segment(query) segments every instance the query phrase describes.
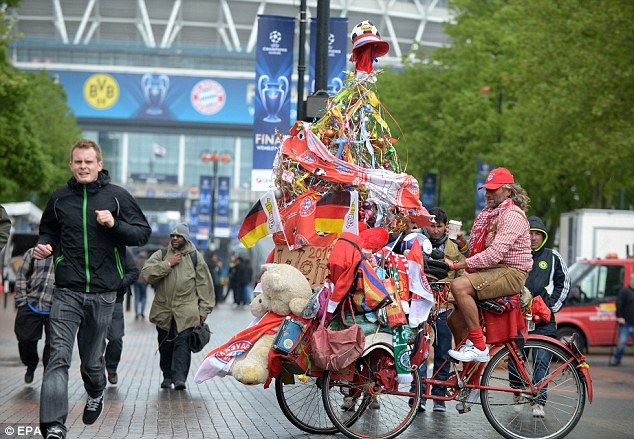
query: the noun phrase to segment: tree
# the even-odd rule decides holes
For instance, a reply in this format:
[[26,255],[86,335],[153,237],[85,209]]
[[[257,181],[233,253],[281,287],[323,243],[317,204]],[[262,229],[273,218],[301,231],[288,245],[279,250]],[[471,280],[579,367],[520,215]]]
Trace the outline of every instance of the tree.
[[68,178],[68,149],[80,136],[81,132],[73,115],[66,102],[66,96],[61,85],[55,83],[53,78],[44,72],[34,73],[23,72],[11,66],[7,57],[11,28],[11,23],[7,21],[4,10],[0,8],[0,103],[0,176],[0,199],[7,201],[18,201],[35,197],[40,205],[45,202],[48,194]]
[[472,217],[476,158],[511,169],[517,179],[528,191],[532,199],[530,214],[538,214],[555,226],[561,212],[583,207],[618,207],[621,199],[629,209],[634,203],[634,182],[626,176],[634,174],[633,122],[634,88],[634,41],[631,23],[634,18],[634,4],[626,0],[603,2],[599,0],[542,0],[531,2],[520,0],[456,0],[450,4],[458,13],[454,22],[445,31],[451,38],[451,46],[430,52],[418,50],[408,55],[403,72],[388,71],[379,80],[381,100],[396,118],[408,141],[396,143],[401,155],[408,153],[410,160],[409,172],[420,178],[423,172],[436,170],[442,177],[441,202],[451,216]]

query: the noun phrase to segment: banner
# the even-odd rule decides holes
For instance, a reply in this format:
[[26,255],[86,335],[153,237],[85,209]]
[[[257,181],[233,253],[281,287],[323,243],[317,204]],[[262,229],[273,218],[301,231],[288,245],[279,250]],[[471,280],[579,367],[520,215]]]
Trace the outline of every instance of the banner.
[[200,176],[198,208],[198,231],[196,235],[196,240],[205,242],[205,249],[206,247],[206,243],[210,235],[210,222],[211,208],[213,201],[213,180],[211,176]]
[[291,95],[290,90],[293,60],[295,18],[291,17],[264,15],[258,15],[258,33],[256,49],[256,85],[254,103],[254,144],[252,174],[252,191],[264,191],[269,190],[272,184],[272,167],[276,152],[276,129],[282,133],[287,133],[291,125],[290,120]]
[[437,173],[427,173],[423,176],[422,199],[422,203],[425,208],[429,210],[430,208],[438,206],[436,201],[437,193]]
[[493,164],[485,163],[479,159],[477,159],[476,181],[475,194],[475,216],[477,217],[482,210],[484,209],[485,205],[485,198],[484,200],[485,189],[479,190],[477,189],[485,183],[485,179],[493,168]]
[[228,238],[230,235],[229,219],[230,199],[230,177],[226,176],[220,176],[218,179],[218,187],[216,197],[215,227],[214,236],[220,238]]
[[[347,56],[346,52],[349,39],[348,34],[348,17],[330,17],[329,25],[328,48],[328,73],[327,90],[330,95],[334,95],[343,88],[343,83],[346,78]],[[315,71],[316,49],[316,19],[311,17],[310,30],[310,50],[309,85],[308,90],[311,94],[315,92]]]
[[[148,69],[148,73],[134,74],[110,72],[106,70],[87,72],[53,70],[49,71],[64,88],[68,102],[76,117],[81,118],[133,120],[149,120],[199,123],[236,124],[250,125],[253,121],[251,103],[253,88],[253,79],[235,79],[201,76],[184,76],[168,75]],[[164,148],[160,145],[156,145],[154,151],[157,156],[164,154]]]

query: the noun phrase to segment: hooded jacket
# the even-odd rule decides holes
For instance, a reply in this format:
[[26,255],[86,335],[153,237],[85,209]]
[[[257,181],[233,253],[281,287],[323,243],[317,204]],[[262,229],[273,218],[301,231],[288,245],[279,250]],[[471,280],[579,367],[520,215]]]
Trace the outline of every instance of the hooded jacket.
[[[197,254],[197,263],[195,269],[190,254],[197,251],[195,246],[188,240],[185,248],[177,251],[170,243],[164,258],[160,249],[150,256],[141,270],[141,275],[144,280],[155,287],[155,297],[150,312],[149,320],[162,330],[169,331],[172,319],[175,321],[178,333],[200,324],[200,316],[207,317],[215,305],[215,296],[213,282],[208,267],[201,254]],[[171,267],[168,261],[169,257],[179,252],[183,255],[179,264]]]
[[[52,246],[55,266],[55,287],[90,293],[115,291],[123,287],[124,270],[123,266],[127,246],[140,246],[146,244],[151,234],[151,228],[137,202],[125,189],[110,183],[110,178],[106,170],[101,170],[96,181],[86,185],[78,183],[74,176],[69,180],[66,186],[55,191],[49,200],[41,218],[39,244],[48,244]],[[95,210],[110,210],[115,221],[112,229],[97,223]]]
[[532,250],[533,264],[532,269],[529,273],[525,286],[531,291],[533,297],[540,295],[545,303],[552,312],[550,321],[537,323],[535,329],[535,333],[546,335],[556,336],[556,328],[555,313],[559,311],[565,300],[568,294],[570,286],[570,280],[567,268],[560,255],[557,251],[545,247],[548,237],[544,223],[539,217],[535,216],[528,217],[530,231],[538,231],[544,235],[544,239],[540,247]]

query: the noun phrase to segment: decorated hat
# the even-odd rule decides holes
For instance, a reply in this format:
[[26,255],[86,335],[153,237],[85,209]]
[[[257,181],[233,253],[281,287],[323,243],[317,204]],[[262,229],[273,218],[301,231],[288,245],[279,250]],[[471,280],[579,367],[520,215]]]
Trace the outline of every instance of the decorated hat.
[[351,39],[353,48],[353,52],[357,49],[368,44],[373,44],[373,56],[376,58],[386,55],[389,50],[389,43],[381,39],[378,29],[374,26],[372,22],[366,20],[357,24],[353,29],[351,33]]
[[485,183],[477,189],[485,188],[486,189],[496,190],[505,184],[514,184],[514,178],[508,169],[500,167],[492,170],[487,177]]

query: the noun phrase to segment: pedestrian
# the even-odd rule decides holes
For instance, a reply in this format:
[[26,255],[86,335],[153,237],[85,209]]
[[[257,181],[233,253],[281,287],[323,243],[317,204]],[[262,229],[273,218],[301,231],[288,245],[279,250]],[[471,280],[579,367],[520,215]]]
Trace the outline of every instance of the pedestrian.
[[224,291],[223,278],[223,264],[221,259],[214,254],[211,257],[209,266],[213,281],[216,300],[216,304],[222,303],[224,300],[223,289]]
[[33,256],[41,260],[53,255],[55,263],[55,285],[50,315],[50,359],[44,373],[40,397],[40,429],[47,439],[65,439],[67,431],[66,422],[68,411],[68,371],[72,359],[74,343],[77,337],[83,383],[88,395],[82,418],[85,425],[93,424],[102,413],[106,380],[104,356],[106,335],[112,316],[117,290],[122,284],[121,259],[124,255],[126,245],[135,246],[144,245],[150,237],[151,228],[137,202],[125,189],[110,183],[109,173],[103,167],[101,147],[94,141],[83,139],[72,146],[69,165],[73,175],[65,187],[59,188],[51,196],[41,218],[38,243],[34,249]]
[[118,290],[111,322],[107,334],[107,343],[104,357],[106,366],[107,376],[108,382],[113,385],[118,384],[118,376],[117,371],[119,363],[121,359],[123,344],[123,338],[125,330],[123,302],[126,294],[131,294],[131,287],[139,277],[139,270],[135,261],[134,256],[130,250],[126,248],[123,283]]
[[619,366],[620,364],[629,338],[634,339],[634,272],[629,277],[629,285],[624,287],[618,292],[616,304],[616,318],[618,325],[618,340],[616,352],[614,357],[610,364],[612,366]]
[[[144,320],[145,316],[144,316],[147,300],[147,285],[140,275],[134,284],[134,304],[135,320]],[[139,274],[147,259],[148,255],[146,250],[139,251],[136,261],[136,264]]]
[[215,299],[213,283],[209,269],[203,257],[190,240],[190,232],[187,224],[179,224],[170,231],[170,243],[166,250],[160,249],[150,256],[141,271],[141,275],[145,281],[155,287],[155,296],[151,307],[149,320],[157,326],[160,360],[160,366],[163,376],[161,388],[170,389],[173,383],[175,390],[185,390],[191,361],[191,353],[188,342],[188,337],[194,327],[201,325],[212,311],[215,304]]
[[[525,190],[515,183],[513,175],[505,168],[496,168],[490,172],[485,183],[479,189],[486,189],[485,198],[486,206],[476,218],[472,227],[468,247],[468,257],[462,261],[447,261],[454,271],[464,269],[469,273],[452,281],[451,289],[455,302],[455,308],[448,319],[448,324],[457,343],[466,340],[458,350],[449,350],[449,355],[459,361],[468,362],[473,361],[488,362],[490,358],[480,323],[478,308],[475,301],[495,298],[519,293],[523,287],[532,265],[529,226],[525,213],[529,200]],[[467,244],[463,233],[459,232],[455,241],[461,250]]]
[[228,273],[228,286],[227,291],[224,297],[225,301],[231,292],[234,300],[234,305],[239,306],[239,301],[237,283],[238,264],[239,264],[238,258],[234,254],[230,258]]
[[[548,236],[545,225],[540,217],[532,216],[528,218],[530,229],[530,238],[533,263],[527,279],[525,285],[534,297],[540,296],[543,301],[551,312],[550,320],[536,322],[534,328],[530,333],[556,338],[557,329],[555,313],[559,311],[567,297],[570,287],[570,279],[566,265],[561,256],[556,250],[546,247]],[[532,353],[534,362],[534,370],[533,379],[535,385],[545,377],[552,354],[544,349],[534,349]],[[546,386],[536,398],[532,407],[532,413],[534,418],[541,418],[545,416],[544,408],[547,398],[547,391]],[[514,395],[514,404],[522,403],[523,395]]]
[[11,221],[4,207],[0,204],[0,251],[2,251],[7,243],[10,235],[11,225]]
[[[434,357],[433,375],[436,380],[443,381],[449,378],[450,364],[447,360],[449,351],[452,346],[453,339],[452,334],[447,324],[447,314],[454,308],[451,304],[448,309],[442,307],[438,311],[438,315],[434,323],[435,338],[433,343]],[[460,251],[456,243],[448,239],[447,232],[448,217],[444,209],[438,207],[434,207],[429,210],[429,215],[434,215],[435,222],[423,229],[423,234],[429,238],[433,249],[441,252],[444,259],[455,261],[462,261],[466,258]],[[435,280],[439,282],[449,282],[461,275],[463,270],[454,271],[450,270],[446,278]],[[436,400],[433,407],[433,411],[438,412],[446,411],[445,401]],[[439,386],[433,386],[430,394],[445,397],[445,387]],[[427,376],[427,361],[421,365],[421,376]],[[420,409],[425,410],[426,401],[422,400]]]
[[234,296],[237,307],[242,308],[250,304],[251,288],[251,284],[253,276],[253,272],[249,260],[247,260],[242,257],[236,257],[236,265],[234,275],[235,276],[234,283]]
[[50,332],[49,317],[54,286],[54,271],[52,258],[47,258],[43,260],[37,260],[33,258],[33,247],[23,254],[22,261],[17,272],[15,288],[15,300],[17,308],[14,329],[18,342],[18,348],[21,361],[27,368],[24,378],[26,384],[32,383],[39,360],[38,349],[38,343],[41,338],[43,329],[45,334],[45,340],[42,357],[43,365],[45,369],[50,359]]

